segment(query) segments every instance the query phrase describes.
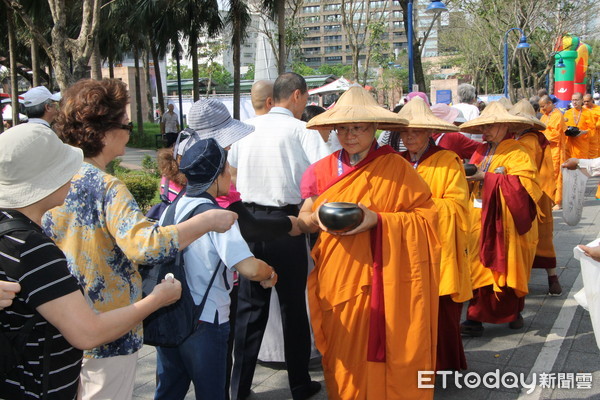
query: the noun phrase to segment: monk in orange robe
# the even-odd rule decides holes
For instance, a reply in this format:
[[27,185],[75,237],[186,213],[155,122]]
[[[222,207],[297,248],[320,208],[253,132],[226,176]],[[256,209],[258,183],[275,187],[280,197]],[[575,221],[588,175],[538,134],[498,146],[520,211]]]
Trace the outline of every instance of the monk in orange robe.
[[436,117],[421,98],[415,97],[405,104],[399,115],[409,121],[408,127],[390,133],[390,144],[396,144],[401,139],[407,150],[401,153],[431,188],[433,200],[439,213],[438,235],[442,244],[440,270],[440,277],[437,360],[437,370],[459,370],[468,369],[460,330],[460,322],[462,311],[462,303],[472,298],[472,291],[467,254],[466,232],[468,220],[467,215],[469,190],[461,159],[457,154],[437,146],[431,137],[434,132],[444,132],[452,129],[451,125]]
[[479,337],[483,332],[482,322],[495,323],[508,323],[511,329],[520,329],[524,323],[521,315],[524,305],[524,297],[528,292],[528,283],[538,241],[537,204],[542,195],[536,179],[536,168],[527,152],[516,140],[508,138],[510,132],[522,131],[533,124],[527,119],[509,114],[499,102],[491,102],[479,117],[460,126],[460,130],[471,133],[482,133],[485,143],[481,144],[470,161],[478,166],[478,172],[467,179],[474,182],[469,205],[470,221],[469,250],[472,284],[475,291],[467,311],[467,320],[461,324],[462,333]]
[[594,117],[591,111],[583,107],[583,95],[577,92],[572,95],[572,103],[573,107],[564,113],[564,117],[567,127],[571,126],[579,128],[580,132],[578,136],[566,138],[566,157],[569,158],[589,159],[591,137],[594,135],[595,129]]
[[514,135],[514,139],[518,141],[530,155],[533,162],[537,169],[537,178],[542,194],[538,204],[538,224],[539,240],[532,268],[545,269],[548,277],[549,295],[560,295],[562,291],[556,272],[556,255],[553,243],[553,222],[552,209],[556,186],[552,162],[552,158],[546,137],[541,133],[547,128],[541,121],[537,119],[535,111],[528,100],[524,99],[513,106],[509,113],[531,119],[533,126],[525,131]]
[[542,113],[541,122],[546,125],[546,129],[542,132],[549,142],[549,146],[551,154],[553,169],[553,177],[556,184],[556,188],[555,195],[552,197],[557,206],[555,209],[559,209],[562,202],[562,178],[561,165],[566,159],[566,137],[564,133],[566,129],[566,124],[562,113],[557,109],[549,96],[545,95],[540,98],[539,102],[540,110]]
[[[311,317],[316,346],[322,354],[323,371],[330,399],[433,399],[433,388],[419,388],[418,371],[435,371],[439,277],[439,243],[437,237],[437,212],[428,187],[409,164],[389,146],[378,147],[374,136],[377,128],[387,129],[407,125],[405,120],[379,106],[370,94],[362,87],[352,87],[341,96],[335,107],[309,121],[306,127],[329,126],[336,130],[342,149],[314,164],[305,173],[301,186],[303,195],[307,197],[299,214],[299,224],[305,232],[321,231],[312,252],[316,266],[309,276],[308,288]],[[336,234],[323,225],[318,216],[319,208],[324,202],[357,202],[365,215],[359,226],[344,234]]]
[[[594,102],[593,96],[588,93],[583,96],[583,107],[589,109],[592,113],[594,118],[595,128],[594,141],[590,145],[590,151],[589,158],[592,159],[597,158],[600,154],[600,106],[597,106]],[[600,200],[600,184],[599,182],[595,197]]]

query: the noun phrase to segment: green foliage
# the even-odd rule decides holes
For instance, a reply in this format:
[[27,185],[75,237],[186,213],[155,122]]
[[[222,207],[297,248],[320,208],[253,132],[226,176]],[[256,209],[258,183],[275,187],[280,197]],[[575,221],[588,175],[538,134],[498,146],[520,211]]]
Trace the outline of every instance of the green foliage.
[[160,133],[160,125],[155,123],[150,122],[146,122],[143,124],[144,128],[143,136],[140,137],[139,135],[131,136],[130,140],[127,145],[129,147],[137,148],[156,149],[156,135]]
[[312,68],[301,62],[297,62],[292,64],[292,71],[303,76],[314,75],[315,75],[315,70]]
[[367,45],[371,50],[373,61],[380,67],[386,66],[391,59],[389,55],[390,51],[390,44],[382,40],[383,35],[387,32],[385,28],[385,23],[382,21],[370,22],[368,26],[369,37],[367,41]]
[[212,82],[212,86],[222,86],[226,87],[233,82],[233,78],[229,72],[225,68],[225,67],[213,61],[212,63],[199,66],[199,78],[211,78]]
[[[175,62],[171,62],[167,67],[167,79],[170,80],[176,80],[177,78],[177,69],[176,64]],[[181,63],[180,67],[181,79],[191,79],[193,78],[193,74],[192,69],[187,66]]]
[[117,176],[123,175],[129,172],[130,172],[130,170],[120,165],[122,161],[120,158],[116,158],[109,162],[107,166],[106,165],[106,170],[109,174],[119,177]]
[[132,194],[142,211],[147,211],[153,200],[158,189],[159,182],[157,178],[145,172],[136,171],[125,174],[121,174],[119,178],[127,187]]
[[255,76],[255,66],[254,64],[250,64],[246,73],[243,78],[243,79],[248,80],[253,80]]
[[334,75],[339,77],[343,76],[350,77],[352,73],[352,65],[347,65],[337,64],[335,65],[323,64],[315,71],[319,74],[324,75]]
[[157,162],[156,157],[151,157],[150,155],[146,154],[142,160],[142,169],[147,173],[155,177],[156,178],[160,178],[161,175],[158,166]]

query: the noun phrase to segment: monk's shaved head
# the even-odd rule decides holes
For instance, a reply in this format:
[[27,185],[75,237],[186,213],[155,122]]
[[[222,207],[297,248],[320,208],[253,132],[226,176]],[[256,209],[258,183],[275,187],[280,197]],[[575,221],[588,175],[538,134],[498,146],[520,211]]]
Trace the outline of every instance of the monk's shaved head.
[[539,105],[542,106],[543,106],[550,102],[551,103],[552,101],[548,95],[543,95],[539,100]]
[[252,105],[257,115],[263,114],[269,111],[272,106],[273,89],[274,83],[273,81],[265,80],[260,80],[255,82],[252,86],[251,91],[251,99]]

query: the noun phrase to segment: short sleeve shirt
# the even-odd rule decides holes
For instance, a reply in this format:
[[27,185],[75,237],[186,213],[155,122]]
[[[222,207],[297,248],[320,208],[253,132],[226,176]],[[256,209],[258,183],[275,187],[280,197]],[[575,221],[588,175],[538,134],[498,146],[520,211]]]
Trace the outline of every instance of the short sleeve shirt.
[[[64,253],[43,233],[41,229],[21,213],[11,210],[0,210],[0,221],[15,217],[27,220],[31,226],[31,231],[17,231],[9,234],[0,239],[0,280],[19,282],[21,289],[10,307],[0,310],[0,328],[5,332],[13,332],[22,328],[27,321],[37,315],[36,308],[50,301],[80,290],[77,280],[70,274]],[[55,327],[43,319],[30,332],[24,352],[24,361],[21,366],[10,372],[7,379],[0,381],[0,399],[41,399],[43,367],[39,361],[43,359],[46,328],[52,337],[50,344],[50,372],[49,389],[52,399],[72,399],[76,396],[82,356],[82,351],[71,346]]]

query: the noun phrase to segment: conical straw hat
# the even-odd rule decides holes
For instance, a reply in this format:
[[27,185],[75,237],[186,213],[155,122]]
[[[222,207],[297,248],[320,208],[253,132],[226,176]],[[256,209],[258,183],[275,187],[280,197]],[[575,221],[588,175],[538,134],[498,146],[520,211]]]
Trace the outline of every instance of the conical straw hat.
[[533,107],[527,99],[523,99],[518,102],[511,108],[509,112],[513,115],[515,115],[531,119],[533,123],[533,129],[543,131],[546,129],[546,125],[537,118],[535,111]]
[[507,109],[505,110],[509,110],[511,109],[513,105],[511,101],[507,98],[506,97],[502,97],[497,101],[500,103]]
[[522,131],[533,125],[533,121],[523,117],[510,114],[502,104],[496,101],[489,104],[483,111],[479,117],[464,123],[458,127],[459,131],[462,132],[480,134],[491,125],[500,124],[504,124],[508,126],[508,132],[511,133]]
[[402,118],[397,114],[390,111],[380,106],[369,92],[360,86],[352,86],[345,92],[340,97],[334,107],[308,121],[307,128],[311,129],[330,128],[337,124],[358,123],[360,122],[377,123],[377,129],[393,130],[407,125],[408,121]]
[[[398,114],[401,117],[408,120],[408,128],[419,128],[428,129],[440,132],[455,132],[458,130],[456,126],[448,123],[442,119],[435,116],[422,98],[418,97],[415,97],[407,103],[403,107]],[[399,129],[401,132],[402,128]]]

